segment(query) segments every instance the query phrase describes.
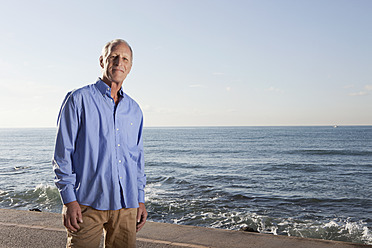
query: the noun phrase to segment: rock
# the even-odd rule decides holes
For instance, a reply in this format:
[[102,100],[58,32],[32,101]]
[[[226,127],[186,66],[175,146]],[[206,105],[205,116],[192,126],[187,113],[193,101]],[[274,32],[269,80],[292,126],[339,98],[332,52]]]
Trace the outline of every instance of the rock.
[[251,232],[260,233],[258,231],[251,227],[247,226],[243,227],[239,230],[247,232]]
[[37,208],[32,208],[34,209],[29,209],[29,211],[42,212],[41,210]]

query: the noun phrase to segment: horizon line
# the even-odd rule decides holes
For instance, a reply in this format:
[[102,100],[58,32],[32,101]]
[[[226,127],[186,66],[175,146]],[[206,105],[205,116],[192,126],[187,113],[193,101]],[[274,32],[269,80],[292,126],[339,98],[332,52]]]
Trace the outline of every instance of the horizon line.
[[[372,126],[372,124],[319,124],[289,124],[283,125],[277,124],[279,125],[183,125],[155,126],[144,126],[144,128],[198,128],[198,127],[202,128],[206,128],[211,127],[209,128],[218,127],[340,127],[363,126]],[[0,129],[55,129],[58,127],[47,126],[33,127],[29,127],[25,126],[27,127],[0,127]]]

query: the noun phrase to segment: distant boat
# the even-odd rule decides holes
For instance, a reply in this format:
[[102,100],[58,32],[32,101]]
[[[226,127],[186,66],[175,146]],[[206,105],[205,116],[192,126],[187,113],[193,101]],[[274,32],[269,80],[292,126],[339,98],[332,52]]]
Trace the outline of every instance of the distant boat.
[[338,128],[338,126],[336,125],[332,126],[335,128]]

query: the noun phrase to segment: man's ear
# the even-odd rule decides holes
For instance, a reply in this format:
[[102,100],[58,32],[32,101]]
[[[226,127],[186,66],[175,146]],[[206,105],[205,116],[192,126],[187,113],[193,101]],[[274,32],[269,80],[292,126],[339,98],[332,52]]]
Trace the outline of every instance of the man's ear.
[[101,68],[104,68],[103,60],[103,56],[101,55],[99,58],[99,60]]

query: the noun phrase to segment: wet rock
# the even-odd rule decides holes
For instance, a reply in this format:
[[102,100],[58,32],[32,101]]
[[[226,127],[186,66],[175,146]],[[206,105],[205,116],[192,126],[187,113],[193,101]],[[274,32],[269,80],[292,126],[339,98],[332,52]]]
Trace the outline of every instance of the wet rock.
[[41,210],[37,208],[32,208],[34,209],[29,209],[29,211],[42,212]]
[[258,231],[251,227],[247,226],[243,227],[239,230],[247,232],[251,232],[260,233]]

